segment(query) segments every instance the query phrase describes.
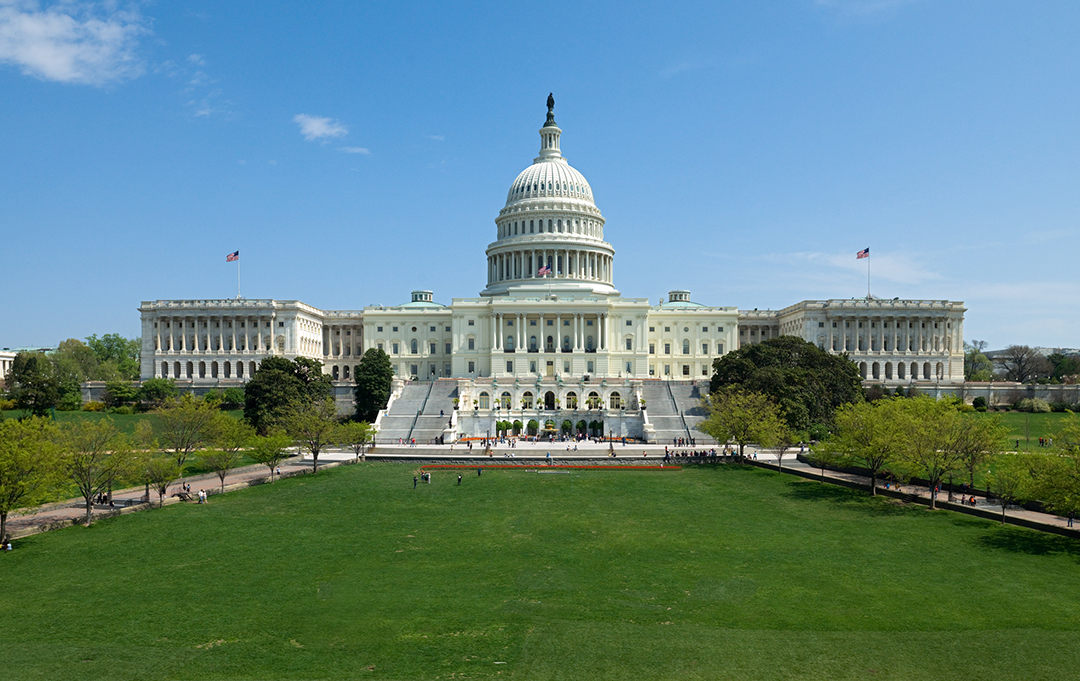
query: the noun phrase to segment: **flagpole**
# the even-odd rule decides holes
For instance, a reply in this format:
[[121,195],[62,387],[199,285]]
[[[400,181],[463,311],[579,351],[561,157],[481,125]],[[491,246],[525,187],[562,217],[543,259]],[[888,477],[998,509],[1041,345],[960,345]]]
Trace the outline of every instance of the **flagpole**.
[[867,264],[868,286],[868,294],[867,298],[870,299],[871,297],[871,267],[870,263],[871,261],[871,257],[869,253],[867,255]]
[[237,258],[237,270],[238,284],[238,288],[237,299],[239,300],[241,296],[240,277],[240,262]]

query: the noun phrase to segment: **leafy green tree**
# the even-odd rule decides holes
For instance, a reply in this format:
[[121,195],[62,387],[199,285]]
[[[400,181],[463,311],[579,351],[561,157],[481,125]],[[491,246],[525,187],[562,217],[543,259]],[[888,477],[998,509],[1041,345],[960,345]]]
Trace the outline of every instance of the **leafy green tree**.
[[714,360],[710,391],[716,392],[724,388],[734,387],[744,391],[765,393],[779,406],[782,416],[792,430],[805,431],[815,424],[831,425],[834,412],[839,406],[864,399],[858,367],[844,355],[832,355],[812,344],[792,336],[782,336],[739,349]]
[[283,420],[283,424],[289,435],[303,444],[313,456],[313,472],[317,472],[317,463],[320,452],[333,442],[335,431],[338,425],[334,400],[330,397],[314,402],[303,402],[296,404]]
[[987,346],[986,341],[974,340],[969,343],[965,343],[965,379],[969,381],[990,381],[993,377],[994,366],[992,361],[983,354]]
[[174,380],[169,378],[153,378],[143,381],[138,391],[138,400],[152,408],[157,408],[164,404],[169,400],[177,397],[179,393]]
[[49,361],[53,364],[60,386],[61,396],[56,407],[63,410],[77,410],[82,404],[81,384],[92,378],[97,366],[97,360],[91,349],[79,340],[67,339],[59,344],[56,350],[49,355]]
[[961,469],[963,464],[962,457],[950,444],[956,416],[960,416],[951,402],[924,397],[916,397],[905,401],[898,420],[905,446],[900,457],[900,462],[912,471],[928,480],[931,499],[931,509],[935,509],[937,492],[942,480],[949,474]]
[[57,428],[52,421],[37,416],[22,420],[12,419],[0,421],[0,543],[8,537],[6,527],[9,514],[21,508],[36,505],[46,500],[57,483],[59,468],[59,449],[56,444]]
[[139,339],[126,339],[118,334],[106,334],[100,338],[95,334],[86,339],[86,344],[93,352],[97,360],[97,367],[93,378],[97,380],[138,380],[140,369],[139,361],[141,348],[141,343]]
[[85,521],[88,526],[92,522],[94,498],[112,487],[114,483],[133,473],[137,458],[126,437],[119,432],[110,418],[97,421],[75,421],[62,424],[61,440],[61,468],[66,476],[75,484],[85,503]]
[[1006,369],[1006,379],[1023,383],[1030,383],[1040,376],[1047,376],[1051,370],[1050,362],[1035,349],[1025,345],[1012,345],[995,355],[995,359]]
[[1030,492],[1033,481],[1030,464],[1023,455],[1009,455],[1001,458],[995,467],[987,476],[987,488],[998,500],[1002,510],[1001,523],[1004,524],[1006,519],[1006,510],[1009,505],[1017,505],[1025,499]]
[[34,415],[43,416],[57,406],[62,394],[62,386],[53,365],[43,352],[20,352],[15,357],[6,379],[9,397],[14,400],[18,408],[28,410]]
[[220,479],[222,492],[224,490],[224,481],[230,471],[236,468],[242,458],[241,450],[249,446],[255,434],[254,428],[245,422],[233,418],[227,415],[219,414],[212,429],[211,441],[215,448],[207,451],[202,455],[201,460],[205,466],[216,473]]
[[167,456],[151,456],[145,458],[145,471],[146,479],[150,487],[159,494],[159,506],[163,506],[164,497],[167,493],[168,486],[182,475],[182,470],[172,458]]
[[270,470],[270,478],[273,483],[275,470],[288,456],[288,448],[294,441],[282,430],[274,430],[265,436],[256,436],[253,440],[249,455],[257,462],[267,466]]
[[233,386],[225,389],[221,401],[221,408],[227,410],[243,409],[245,400],[245,388]]
[[120,380],[107,381],[103,398],[106,405],[110,407],[119,407],[135,403],[139,397],[139,388],[132,383]]
[[903,434],[901,427],[904,402],[893,397],[872,402],[853,403],[841,406],[835,416],[837,434],[829,443],[829,448],[843,455],[846,460],[870,470],[871,494],[876,496],[877,480],[880,473],[888,466],[898,460],[904,447]]
[[320,401],[332,394],[333,386],[331,378],[322,373],[322,363],[308,358],[297,358],[294,362],[281,357],[273,356],[264,359],[246,385],[243,402],[245,419],[260,433],[264,434],[274,427],[282,424],[284,418],[299,404],[305,402]]
[[335,436],[339,443],[353,451],[359,461],[362,457],[367,447],[374,439],[375,431],[369,423],[361,421],[351,421],[341,424]]
[[180,399],[168,399],[163,406],[154,411],[155,421],[155,431],[164,449],[171,451],[178,467],[183,468],[188,457],[212,438],[216,432],[219,418],[230,418],[221,413],[213,404],[193,398],[190,394],[185,394]]
[[1046,357],[1052,368],[1051,378],[1058,382],[1080,374],[1080,356],[1076,355],[1067,355],[1060,353],[1054,353]]
[[354,373],[356,414],[356,418],[361,421],[374,422],[380,410],[385,409],[392,389],[393,371],[388,355],[381,348],[369,348],[363,355]]
[[722,443],[733,442],[738,445],[738,457],[743,460],[745,445],[752,443],[762,448],[772,447],[783,435],[786,425],[781,417],[779,408],[769,396],[759,392],[751,392],[728,388],[711,393],[706,403],[708,417],[697,428]]
[[947,446],[955,452],[958,457],[962,468],[968,472],[968,484],[974,489],[975,471],[987,462],[1001,449],[1001,445],[1009,431],[1003,423],[1002,415],[993,415],[977,416],[958,412],[951,419],[952,423]]

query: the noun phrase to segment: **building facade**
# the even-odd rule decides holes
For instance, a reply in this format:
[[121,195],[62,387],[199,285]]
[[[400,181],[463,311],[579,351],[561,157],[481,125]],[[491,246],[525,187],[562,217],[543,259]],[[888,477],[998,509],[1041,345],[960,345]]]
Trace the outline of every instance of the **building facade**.
[[409,301],[397,306],[372,306],[350,311],[324,311],[295,300],[174,300],[142,302],[142,378],[168,377],[195,387],[246,380],[267,355],[319,359],[335,381],[350,383],[364,350],[378,347],[388,354],[397,377],[404,381],[449,378],[458,381],[458,398],[477,407],[567,404],[594,400],[621,410],[636,409],[643,380],[699,381],[710,377],[713,360],[739,347],[783,334],[796,335],[830,352],[852,356],[866,379],[900,384],[914,381],[959,382],[963,377],[963,304],[949,301],[851,300],[805,301],[779,311],[744,311],[695,303],[687,290],[674,290],[659,305],[642,298],[624,298],[615,287],[615,248],[605,240],[605,221],[587,180],[561,154],[561,135],[550,99],[538,157],[513,180],[495,222],[495,239],[486,247],[486,288],[475,298],[453,298],[449,304],[436,303],[432,291],[414,290]]

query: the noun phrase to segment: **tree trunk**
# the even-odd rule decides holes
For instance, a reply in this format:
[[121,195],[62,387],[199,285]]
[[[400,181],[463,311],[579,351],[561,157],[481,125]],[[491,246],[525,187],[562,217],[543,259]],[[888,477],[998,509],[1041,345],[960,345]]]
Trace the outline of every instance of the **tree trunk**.
[[0,512],[0,543],[6,542],[6,526],[8,514],[5,510],[4,512]]
[[93,501],[92,496],[87,496],[85,499],[85,506],[86,512],[85,519],[85,523],[88,528],[91,525],[92,519],[92,510]]
[[876,470],[871,470],[871,496],[876,496]]
[[1006,520],[1006,508],[1007,504],[1006,504],[1003,499],[1002,507],[1002,511],[1001,524],[1004,525]]
[[936,484],[931,480],[930,487],[930,510],[936,510],[936,491],[935,493]]
[[317,471],[317,462],[318,454],[317,452],[313,452],[313,474],[318,472]]

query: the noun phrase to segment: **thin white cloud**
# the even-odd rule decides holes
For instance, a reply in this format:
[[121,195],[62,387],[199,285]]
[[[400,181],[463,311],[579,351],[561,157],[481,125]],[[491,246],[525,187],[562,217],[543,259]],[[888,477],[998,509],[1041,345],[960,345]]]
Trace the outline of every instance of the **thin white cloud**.
[[348,134],[348,129],[342,122],[326,117],[319,117],[306,114],[297,114],[292,120],[299,125],[301,133],[307,141],[311,141],[344,136]]
[[427,139],[430,139],[436,141],[444,141],[446,136],[442,135],[426,135]]
[[206,66],[206,61],[204,55],[199,54],[191,54],[186,60],[191,64],[197,66]]
[[345,153],[354,154],[361,154],[366,155],[370,154],[370,150],[368,148],[360,147],[340,147],[339,150]]
[[0,0],[0,63],[16,64],[26,74],[44,80],[68,83],[99,85],[136,77],[144,72],[144,64],[137,54],[140,38],[152,32],[136,9],[120,10],[112,2],[100,5],[88,2],[61,2],[45,8],[35,0]]

